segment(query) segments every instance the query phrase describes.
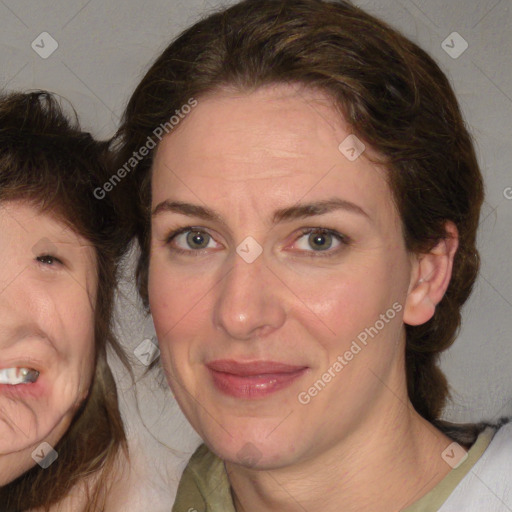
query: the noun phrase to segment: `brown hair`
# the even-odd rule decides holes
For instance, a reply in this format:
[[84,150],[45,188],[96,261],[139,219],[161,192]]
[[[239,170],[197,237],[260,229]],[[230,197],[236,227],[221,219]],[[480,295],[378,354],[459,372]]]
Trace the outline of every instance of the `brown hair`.
[[[113,468],[120,449],[128,456],[125,434],[119,410],[115,383],[106,358],[109,346],[126,366],[127,359],[112,332],[111,319],[117,264],[126,248],[128,240],[119,230],[116,211],[110,197],[98,202],[92,193],[105,179],[106,171],[102,156],[105,152],[105,144],[97,143],[89,134],[81,132],[77,121],[73,122],[65,115],[56,99],[44,91],[25,94],[17,93],[0,97],[0,201],[26,201],[43,213],[47,213],[64,222],[93,245],[96,253],[98,288],[94,304],[95,316],[95,346],[96,366],[88,398],[77,412],[69,429],[55,447],[59,455],[58,460],[44,470],[36,466],[0,490],[0,501],[2,510],[12,511],[42,508],[46,510],[66,496],[75,485],[85,483],[88,500],[87,511],[101,511],[108,486],[103,476]],[[97,478],[95,485],[88,485],[84,479],[93,475]]]
[[[246,92],[265,85],[281,83],[302,84],[328,93],[358,137],[377,150],[388,170],[388,181],[401,219],[407,250],[425,254],[446,236],[445,221],[453,221],[458,229],[460,241],[449,288],[430,321],[420,326],[406,326],[406,366],[409,397],[416,410],[432,423],[439,417],[448,395],[448,384],[438,365],[438,355],[454,342],[461,320],[461,308],[471,292],[479,267],[479,256],[475,247],[476,233],[483,196],[483,183],[471,138],[466,128],[455,96],[447,78],[432,58],[416,45],[383,22],[345,1],[331,2],[316,0],[246,0],[197,22],[172,42],[151,67],[131,97],[113,145],[121,164],[143,145],[154,130],[191,97],[198,98],[225,87]],[[143,301],[148,305],[147,288],[150,230],[150,181],[153,150],[133,171],[133,191],[139,191],[133,223],[142,252],[137,269],[137,281]]]

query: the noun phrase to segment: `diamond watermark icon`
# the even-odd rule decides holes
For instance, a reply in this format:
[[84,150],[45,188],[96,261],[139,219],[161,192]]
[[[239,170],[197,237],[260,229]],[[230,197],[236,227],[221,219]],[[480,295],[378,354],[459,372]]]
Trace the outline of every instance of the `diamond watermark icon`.
[[33,459],[41,468],[46,469],[58,458],[58,453],[53,449],[51,445],[46,442],[42,442],[31,454]]
[[366,147],[364,143],[355,135],[351,134],[346,138],[343,141],[338,147],[339,151],[350,161],[353,162],[365,151]]
[[457,32],[452,32],[441,44],[442,49],[451,57],[455,59],[459,58],[467,49],[469,45],[467,41]]
[[57,247],[46,237],[39,240],[32,248],[32,253],[37,257],[45,255],[55,255],[57,252]]
[[39,34],[31,44],[32,49],[43,59],[47,59],[57,50],[59,45],[55,39],[47,32],[43,32]]
[[454,469],[458,467],[467,459],[468,455],[462,446],[455,442],[452,442],[442,453],[442,457],[445,462]]
[[252,263],[262,254],[263,250],[262,248],[254,238],[250,236],[248,236],[240,243],[236,250],[239,256],[247,263]]
[[137,358],[143,365],[148,366],[159,357],[160,351],[157,345],[157,341],[155,337],[145,339],[134,349],[134,354]]
[[258,448],[253,444],[249,442],[242,447],[237,454],[237,458],[239,462],[245,466],[254,467],[257,463],[261,459],[262,455]]

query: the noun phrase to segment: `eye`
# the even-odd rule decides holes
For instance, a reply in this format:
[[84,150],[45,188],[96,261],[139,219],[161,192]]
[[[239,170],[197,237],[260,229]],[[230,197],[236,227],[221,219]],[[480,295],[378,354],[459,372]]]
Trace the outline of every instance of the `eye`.
[[174,251],[184,253],[198,252],[207,249],[212,249],[216,248],[216,243],[212,236],[204,230],[190,227],[186,227],[169,234],[166,243],[169,244]]
[[36,260],[46,266],[54,266],[57,264],[61,264],[62,266],[62,261],[57,258],[57,257],[47,254],[36,257]]
[[295,243],[296,246],[299,250],[307,252],[328,253],[335,253],[344,246],[349,244],[349,239],[345,236],[335,231],[323,228],[308,228],[303,230],[301,235]]

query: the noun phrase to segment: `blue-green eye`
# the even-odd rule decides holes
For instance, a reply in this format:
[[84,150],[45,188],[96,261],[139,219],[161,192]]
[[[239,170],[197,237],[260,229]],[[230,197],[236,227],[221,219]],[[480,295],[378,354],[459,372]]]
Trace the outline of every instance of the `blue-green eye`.
[[297,239],[296,246],[300,250],[308,252],[335,252],[340,246],[348,244],[348,239],[342,235],[331,230],[319,228],[313,228],[311,229],[306,229],[302,231],[302,235]]
[[[301,231],[301,235],[295,240],[294,247],[301,252],[305,252],[311,255],[334,255],[338,250],[344,246],[349,245],[350,241],[349,238],[333,230],[322,228],[306,228]],[[218,249],[219,245],[211,235],[202,229],[190,227],[186,227],[172,232],[166,237],[166,243],[173,252],[192,255],[200,255],[204,249]]]
[[201,232],[188,232],[186,235],[186,241],[189,247],[193,249],[203,249],[208,247],[209,242],[211,238],[209,234]]
[[168,243],[172,243],[177,246],[178,249],[184,251],[195,251],[212,248],[215,248],[215,243],[213,237],[204,231],[200,230],[194,230],[189,228],[181,230],[176,233],[170,235],[168,239]]
[[319,251],[327,250],[331,248],[333,243],[333,238],[332,234],[328,233],[310,233],[308,237],[308,242],[311,248],[315,250],[321,250]]

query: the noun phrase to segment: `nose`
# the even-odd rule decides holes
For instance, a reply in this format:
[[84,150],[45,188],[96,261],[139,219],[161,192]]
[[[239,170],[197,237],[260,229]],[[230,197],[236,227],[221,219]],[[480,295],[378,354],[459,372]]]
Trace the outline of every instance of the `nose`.
[[41,330],[40,320],[51,315],[51,310],[47,301],[43,301],[32,291],[33,287],[28,283],[26,278],[27,270],[21,266],[10,265],[4,267],[0,273],[0,356],[2,351],[16,345],[18,341],[31,337],[46,338],[46,334]]
[[221,330],[232,339],[243,340],[249,340],[259,336],[265,336],[280,328],[284,324],[286,317],[285,305],[281,291],[282,285],[265,263],[263,255],[250,264],[235,254],[233,266],[222,281],[220,282],[213,313],[213,321],[216,328]]
[[20,287],[16,286],[15,278],[10,281],[2,279],[0,281],[0,350],[8,348],[15,343],[23,333],[21,332],[25,322],[22,321],[20,317],[24,316],[23,312],[25,304],[19,304],[23,300],[21,294]]

